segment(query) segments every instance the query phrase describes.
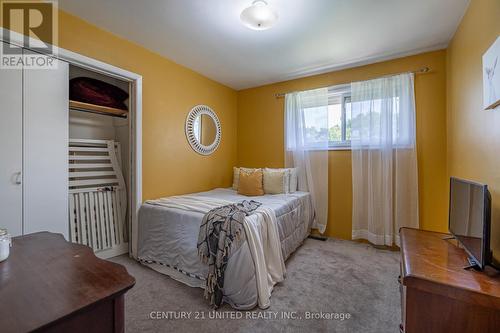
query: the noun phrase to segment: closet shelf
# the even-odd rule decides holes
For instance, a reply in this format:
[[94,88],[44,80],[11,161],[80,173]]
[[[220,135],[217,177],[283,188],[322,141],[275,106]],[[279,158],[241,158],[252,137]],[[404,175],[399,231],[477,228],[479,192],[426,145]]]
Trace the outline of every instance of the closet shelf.
[[77,101],[69,100],[69,108],[73,110],[88,112],[102,114],[107,115],[124,118],[127,118],[128,112],[127,110],[123,110],[121,109],[108,107],[92,104]]

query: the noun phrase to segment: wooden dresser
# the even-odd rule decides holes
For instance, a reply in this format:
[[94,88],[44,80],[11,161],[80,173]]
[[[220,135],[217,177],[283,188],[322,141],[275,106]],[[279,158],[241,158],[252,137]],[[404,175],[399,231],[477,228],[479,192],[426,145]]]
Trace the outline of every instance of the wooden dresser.
[[457,246],[455,240],[444,240],[447,234],[431,232],[407,228],[402,228],[400,232],[401,244],[401,278],[402,318],[401,331],[407,333],[423,333],[444,332],[449,333],[500,332],[500,273],[488,267],[482,272],[463,269],[468,263],[465,251]]
[[0,263],[0,333],[33,331],[50,332],[124,332],[124,293],[135,285],[135,279],[129,275],[123,266],[97,258],[89,247],[66,242],[60,234],[42,232],[14,238],[10,256],[6,261]]

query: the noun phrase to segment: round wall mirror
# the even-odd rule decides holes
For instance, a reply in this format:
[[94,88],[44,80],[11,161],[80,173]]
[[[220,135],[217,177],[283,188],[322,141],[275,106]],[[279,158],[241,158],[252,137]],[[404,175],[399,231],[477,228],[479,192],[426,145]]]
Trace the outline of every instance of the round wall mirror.
[[198,153],[204,155],[210,155],[218,148],[221,138],[221,126],[218,117],[212,109],[205,105],[198,105],[191,110],[187,116],[185,128],[188,141],[192,148]]

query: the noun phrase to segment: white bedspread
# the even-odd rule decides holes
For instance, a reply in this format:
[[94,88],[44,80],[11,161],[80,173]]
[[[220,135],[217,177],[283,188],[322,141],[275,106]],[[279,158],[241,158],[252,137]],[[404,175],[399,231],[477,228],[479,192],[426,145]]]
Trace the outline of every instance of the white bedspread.
[[276,216],[273,210],[269,208],[259,208],[256,213],[245,218],[245,230],[247,234],[247,241],[249,245],[250,251],[254,260],[258,294],[258,303],[260,308],[265,309],[270,306],[270,298],[272,290],[275,284],[284,280],[285,274],[285,265],[280,245],[280,240],[278,234]]
[[[275,213],[271,208],[261,207],[254,214],[246,217],[244,221],[244,226],[247,237],[248,244],[254,263],[257,283],[258,299],[258,306],[263,309],[270,307],[270,298],[272,290],[275,284],[284,280],[285,272],[285,265],[281,249]],[[234,202],[203,196],[175,196],[171,197],[146,201],[146,203],[165,207],[197,212],[205,214],[212,209],[229,204]]]
[[187,195],[177,196],[168,197],[152,200],[147,200],[146,203],[149,204],[178,209],[197,212],[204,214],[208,213],[210,210],[233,203],[233,202],[226,200],[216,198]]

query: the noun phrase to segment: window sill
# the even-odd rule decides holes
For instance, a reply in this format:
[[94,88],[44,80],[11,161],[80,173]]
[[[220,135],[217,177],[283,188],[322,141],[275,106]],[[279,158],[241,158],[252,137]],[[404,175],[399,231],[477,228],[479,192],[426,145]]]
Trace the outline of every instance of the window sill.
[[[310,147],[303,150],[307,151],[351,151],[353,150],[351,146],[342,146],[334,147],[336,146],[331,146],[327,148]],[[412,146],[397,146],[392,148],[393,151],[402,150],[411,150],[415,148]],[[374,150],[372,151],[379,150],[383,150],[375,147],[366,147],[364,148],[359,148],[357,149],[364,150]],[[291,149],[286,151],[291,152]]]
[[351,151],[351,147],[349,146],[340,146],[334,147],[336,146],[334,146],[328,147],[327,151]]
[[[331,146],[327,148],[325,147],[307,147],[303,149],[306,151],[350,151],[352,150],[350,146],[340,146],[334,147],[336,146]],[[291,152],[293,150],[288,149],[287,152]]]

